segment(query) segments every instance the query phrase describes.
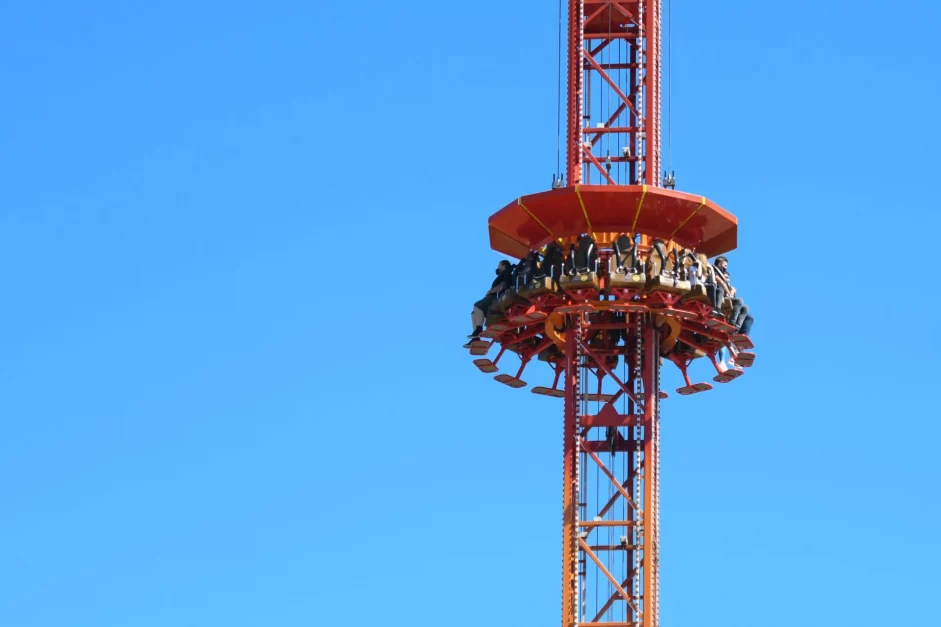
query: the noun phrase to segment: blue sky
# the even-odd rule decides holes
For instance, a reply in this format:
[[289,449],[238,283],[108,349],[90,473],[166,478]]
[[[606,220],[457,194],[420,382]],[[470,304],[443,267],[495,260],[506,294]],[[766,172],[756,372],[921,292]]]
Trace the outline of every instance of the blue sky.
[[[555,164],[556,5],[544,2],[409,3],[211,2],[32,2],[0,1],[0,275],[6,297],[0,318],[0,624],[15,627],[398,625],[558,624],[561,411],[557,402],[503,387],[476,371],[461,348],[471,304],[489,284],[496,254],[488,249],[486,218],[514,197],[548,187]],[[743,378],[709,394],[665,402],[662,432],[662,617],[664,625],[928,625],[934,620],[939,542],[937,369],[939,350],[931,236],[938,232],[938,7],[930,2],[908,2],[898,17],[877,2],[697,3],[674,4],[673,157],[680,189],[709,196],[740,217],[740,249],[730,256],[734,278],[756,314],[757,365]]]

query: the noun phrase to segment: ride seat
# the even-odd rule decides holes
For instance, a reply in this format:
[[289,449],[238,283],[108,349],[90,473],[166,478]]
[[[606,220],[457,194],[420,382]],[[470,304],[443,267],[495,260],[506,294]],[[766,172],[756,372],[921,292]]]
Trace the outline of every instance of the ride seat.
[[684,271],[676,249],[667,251],[665,241],[657,239],[653,242],[648,253],[646,279],[646,287],[648,292],[660,291],[675,294],[687,294],[691,288],[690,282],[683,277]]
[[684,302],[701,302],[711,304],[711,300],[708,293],[707,287],[703,283],[699,283],[696,285],[690,287],[689,291],[682,296],[681,301]]
[[653,292],[660,291],[675,294],[684,295],[690,292],[691,288],[690,281],[680,280],[670,276],[666,276],[661,274],[647,280],[646,286],[647,292]]
[[499,311],[504,312],[509,308],[515,305],[523,303],[524,299],[520,295],[516,288],[509,288],[500,293],[495,306]]
[[635,243],[633,239],[622,233],[615,241],[613,247],[618,271],[625,274],[640,272],[640,261],[637,252]]
[[600,280],[598,276],[598,256],[597,247],[593,238],[589,235],[583,235],[579,240],[577,246],[572,245],[567,265],[571,269],[565,273],[560,281],[562,288],[568,291],[573,290],[583,290],[587,289],[596,291],[600,290]]
[[546,294],[558,292],[563,269],[563,249],[557,242],[550,242],[546,247],[541,263],[535,263],[531,280],[525,283],[518,289],[518,293],[522,298],[527,299]]
[[563,276],[572,276],[575,272],[575,260],[576,252],[575,245],[571,243],[568,255],[565,256],[563,267]]
[[636,247],[633,241],[622,233],[614,243],[614,254],[609,257],[609,286],[613,288],[629,288],[644,287],[645,279],[640,269],[640,263],[636,253]]
[[517,289],[528,284],[534,279],[535,275],[539,268],[540,260],[540,255],[538,251],[531,251],[527,256],[522,259],[517,268],[515,286]]

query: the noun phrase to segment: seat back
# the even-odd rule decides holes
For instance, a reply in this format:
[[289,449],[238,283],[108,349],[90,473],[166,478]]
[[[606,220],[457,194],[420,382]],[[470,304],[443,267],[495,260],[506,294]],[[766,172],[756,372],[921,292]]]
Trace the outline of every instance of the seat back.
[[667,252],[666,262],[662,274],[664,274],[681,280],[683,279],[682,272],[683,268],[681,258],[678,249],[674,248]]
[[563,268],[564,254],[562,247],[554,241],[549,243],[546,247],[542,262],[535,274],[536,279],[548,277],[552,279],[554,284],[557,284],[562,275]]
[[629,238],[626,234],[621,234],[614,243],[614,248],[615,270],[620,273],[636,273],[639,269],[639,265],[636,253],[636,246],[633,239]]
[[651,244],[648,253],[645,265],[645,271],[646,277],[650,280],[665,273],[668,260],[668,254],[665,242],[659,239],[655,239]]
[[574,244],[571,244],[568,253],[565,258],[564,263],[564,275],[571,276],[575,274],[575,264],[576,248]]
[[517,275],[515,285],[518,287],[528,284],[534,279],[539,268],[539,251],[532,251],[518,264],[517,271]]
[[597,249],[594,238],[589,235],[583,235],[579,240],[577,246],[573,246],[572,252],[573,264],[573,269],[576,274],[582,274],[590,272],[597,272]]
[[522,262],[511,265],[510,275],[510,279],[508,283],[501,292],[501,294],[511,291],[515,291],[518,284],[520,268],[522,264]]

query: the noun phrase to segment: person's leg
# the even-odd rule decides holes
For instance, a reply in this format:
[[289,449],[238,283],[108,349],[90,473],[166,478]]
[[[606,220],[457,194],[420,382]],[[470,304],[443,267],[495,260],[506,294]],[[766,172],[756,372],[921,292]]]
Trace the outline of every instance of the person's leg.
[[749,314],[748,306],[743,303],[738,315],[732,323],[738,330],[741,327],[745,319]]
[[469,338],[473,340],[478,338],[483,329],[485,323],[487,312],[495,297],[492,295],[487,295],[481,300],[475,303],[472,315],[472,321],[473,331]]
[[713,283],[707,283],[707,291],[709,295],[713,309],[721,314],[724,297],[724,290],[720,285]]
[[717,356],[717,363],[720,371],[725,372],[727,369],[726,361],[728,357],[728,352],[725,346],[722,346],[719,350]]
[[741,299],[732,297],[732,307],[731,312],[728,319],[731,325],[736,326],[736,322],[738,318],[739,313],[744,303]]
[[744,335],[749,335],[751,328],[753,324],[754,320],[753,316],[751,314],[747,314],[743,321],[740,329],[740,333]]
[[472,324],[474,331],[474,335],[478,335],[482,331],[486,316],[485,312],[479,308],[475,306],[472,313]]

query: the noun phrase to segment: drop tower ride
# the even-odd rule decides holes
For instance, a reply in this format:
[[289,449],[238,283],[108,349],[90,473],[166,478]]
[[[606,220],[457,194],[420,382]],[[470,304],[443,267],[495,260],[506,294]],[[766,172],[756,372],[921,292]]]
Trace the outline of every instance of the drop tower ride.
[[[755,360],[750,338],[737,334],[724,309],[703,286],[690,283],[691,262],[697,255],[716,256],[737,247],[737,218],[703,196],[677,191],[661,160],[662,9],[660,0],[567,0],[566,74],[565,177],[557,177],[551,190],[520,197],[489,218],[490,245],[496,251],[523,260],[516,287],[504,294],[488,316],[487,330],[469,347],[479,371],[497,373],[502,358],[513,353],[521,360],[515,374],[497,374],[494,380],[514,388],[526,387],[522,374],[533,361],[546,363],[554,376],[551,386],[532,387],[532,393],[561,399],[563,408],[561,609],[563,627],[659,627],[659,459],[661,403],[668,395],[660,389],[661,364],[674,363],[686,381],[677,393],[689,396],[712,389],[710,383],[692,383],[688,369],[697,359],[713,364],[718,384],[736,380]],[[733,351],[736,367],[724,371],[716,360],[721,348]],[[495,359],[484,357],[493,349],[499,349]]]

